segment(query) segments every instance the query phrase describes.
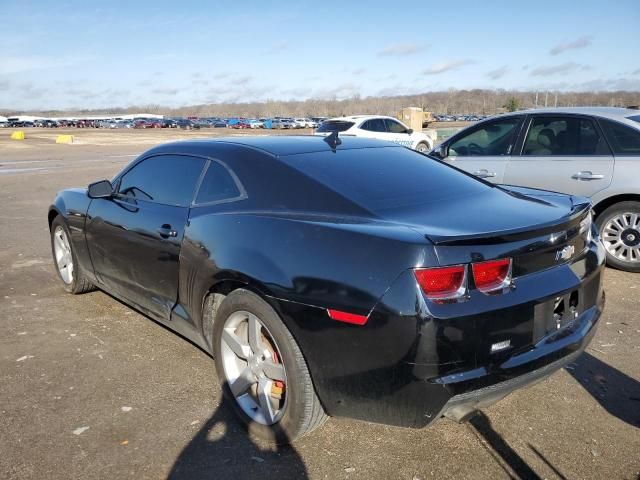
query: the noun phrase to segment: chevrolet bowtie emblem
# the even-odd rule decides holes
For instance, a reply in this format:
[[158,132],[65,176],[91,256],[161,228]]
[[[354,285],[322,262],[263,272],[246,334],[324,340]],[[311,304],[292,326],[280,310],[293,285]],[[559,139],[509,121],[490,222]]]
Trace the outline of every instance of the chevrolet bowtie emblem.
[[570,246],[566,246],[562,249],[557,251],[555,257],[556,261],[564,260],[568,260],[573,256],[575,252],[575,247],[572,245],[568,245]]

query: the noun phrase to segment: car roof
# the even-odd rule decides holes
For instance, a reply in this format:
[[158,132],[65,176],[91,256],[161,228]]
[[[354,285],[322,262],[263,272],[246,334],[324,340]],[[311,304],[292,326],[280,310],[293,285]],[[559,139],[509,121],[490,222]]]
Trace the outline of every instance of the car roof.
[[327,122],[336,121],[350,121],[354,122],[367,120],[372,119],[387,119],[398,120],[392,117],[381,115],[355,115],[351,116],[336,117],[326,120]]
[[492,117],[495,118],[505,116],[528,114],[574,114],[595,116],[620,121],[638,127],[638,123],[628,119],[629,116],[640,116],[640,111],[635,109],[612,107],[549,107],[547,108],[534,108]]
[[[332,150],[331,146],[325,141],[326,137],[311,135],[297,135],[293,136],[280,135],[276,136],[254,136],[232,137],[221,137],[213,139],[199,139],[173,142],[161,145],[148,151],[145,155],[156,153],[178,153],[206,155],[214,155],[217,147],[224,145],[235,145],[239,147],[249,148],[262,151],[273,156],[283,156],[328,151]],[[335,150],[345,150],[369,148],[404,148],[396,143],[368,138],[348,136],[339,136],[341,143]]]

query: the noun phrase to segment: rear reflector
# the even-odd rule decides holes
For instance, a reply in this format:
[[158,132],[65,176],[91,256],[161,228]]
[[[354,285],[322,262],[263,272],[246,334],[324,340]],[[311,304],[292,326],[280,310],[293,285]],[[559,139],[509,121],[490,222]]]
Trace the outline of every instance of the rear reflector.
[[328,314],[330,318],[334,320],[357,325],[364,325],[368,320],[368,316],[354,314],[336,310],[328,309]]
[[490,293],[502,290],[511,284],[512,261],[509,257],[505,259],[494,260],[472,264],[472,270],[475,284],[478,290],[484,293]]
[[437,301],[456,300],[465,297],[467,290],[466,265],[458,265],[449,267],[418,269],[414,270],[417,281],[427,298]]

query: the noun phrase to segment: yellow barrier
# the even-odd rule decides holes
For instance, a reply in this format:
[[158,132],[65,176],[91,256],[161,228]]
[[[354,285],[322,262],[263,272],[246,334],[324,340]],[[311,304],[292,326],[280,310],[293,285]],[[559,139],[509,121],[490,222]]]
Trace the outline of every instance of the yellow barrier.
[[74,139],[73,135],[58,135],[56,139],[56,143],[59,144],[72,144]]
[[11,134],[11,139],[16,140],[23,140],[25,139],[25,135],[23,131],[16,131]]

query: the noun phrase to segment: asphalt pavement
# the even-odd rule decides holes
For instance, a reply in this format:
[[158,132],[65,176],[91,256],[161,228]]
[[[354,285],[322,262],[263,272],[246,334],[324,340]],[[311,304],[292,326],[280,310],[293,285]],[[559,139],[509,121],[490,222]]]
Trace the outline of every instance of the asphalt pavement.
[[290,447],[272,448],[252,441],[242,430],[221,398],[212,359],[193,345],[101,291],[73,297],[63,292],[52,265],[46,211],[57,190],[111,177],[149,144],[120,143],[57,145],[45,140],[17,145],[7,140],[3,131],[0,144],[0,325],[0,479],[113,479],[117,478],[306,479],[551,478],[639,479],[640,470],[640,276],[607,269],[605,279],[607,306],[594,342],[577,361],[545,381],[515,393],[462,425],[443,419],[428,429],[412,430],[331,418],[324,426]]

